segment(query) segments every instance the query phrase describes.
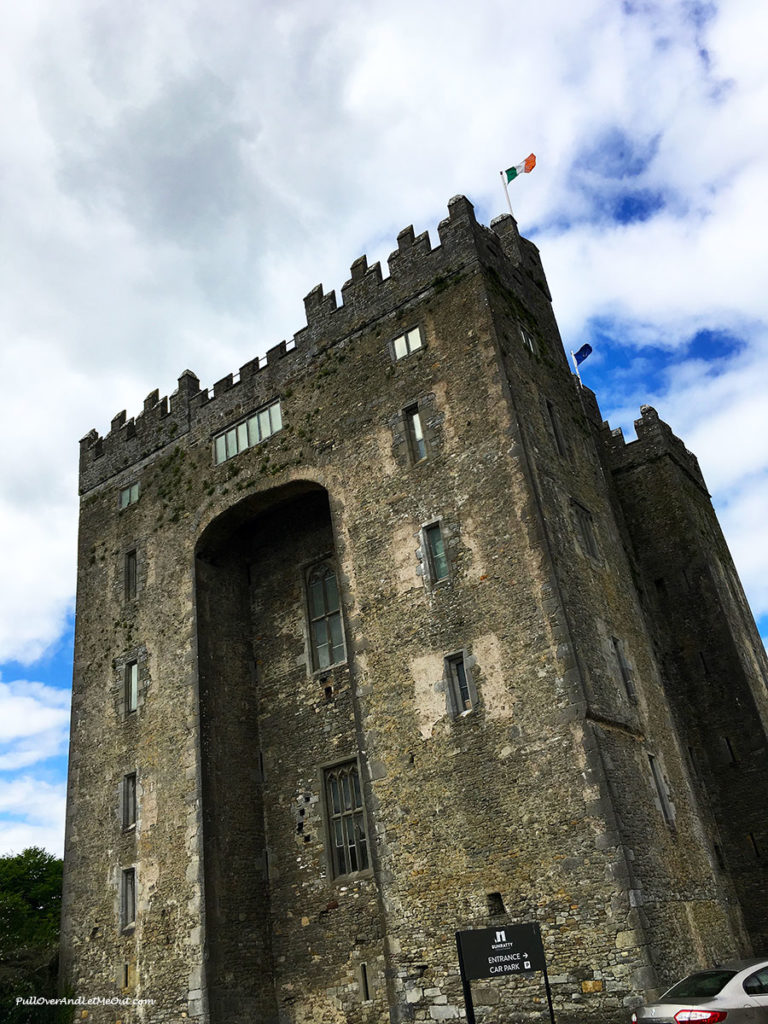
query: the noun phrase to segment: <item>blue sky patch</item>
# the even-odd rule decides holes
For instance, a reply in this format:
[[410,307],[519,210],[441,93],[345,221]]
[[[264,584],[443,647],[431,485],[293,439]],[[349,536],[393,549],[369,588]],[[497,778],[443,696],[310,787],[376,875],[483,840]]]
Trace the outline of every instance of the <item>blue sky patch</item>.
[[663,209],[666,201],[660,192],[644,189],[646,190],[624,191],[610,201],[612,218],[618,222],[624,224],[647,220],[655,214]]
[[0,678],[6,682],[21,680],[40,682],[58,689],[71,689],[74,642],[74,615],[70,614],[67,619],[66,629],[53,645],[47,650],[44,656],[31,663],[22,663],[12,660],[0,663]]
[[686,358],[703,360],[711,364],[713,373],[718,372],[717,363],[731,357],[741,351],[747,346],[744,340],[726,331],[719,330],[701,329],[690,339],[686,353]]
[[573,163],[573,174],[578,176],[585,170],[607,179],[625,179],[639,176],[648,169],[658,150],[660,134],[645,138],[638,136],[630,136],[620,127],[614,126],[606,129],[576,154]]

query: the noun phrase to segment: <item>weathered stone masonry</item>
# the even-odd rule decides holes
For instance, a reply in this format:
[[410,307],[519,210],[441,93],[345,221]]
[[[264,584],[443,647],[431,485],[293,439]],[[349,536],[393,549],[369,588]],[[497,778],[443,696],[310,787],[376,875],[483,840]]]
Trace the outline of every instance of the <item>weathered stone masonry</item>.
[[[427,235],[402,231],[386,277],[363,257],[354,263],[339,304],[319,286],[306,299],[307,327],[208,391],[186,370],[170,400],[152,392],[135,420],[119,413],[105,438],[91,432],[81,443],[81,520],[63,931],[63,978],[78,992],[154,999],[152,1007],[92,1009],[96,1021],[303,1022],[450,1020],[463,1015],[454,930],[537,919],[544,937],[559,1022],[614,1020],[680,972],[720,957],[765,947],[767,662],[694,457],[647,406],[631,444],[603,423],[594,396],[569,373],[537,251],[507,215],[484,228],[466,198],[455,197],[433,248]],[[541,984],[535,980],[475,984],[478,1019],[523,1019],[543,1008]],[[282,419],[249,427],[244,422],[277,401]],[[336,808],[332,778],[361,792]],[[228,458],[216,461],[214,440],[230,431]],[[124,809],[136,773],[136,822]]]

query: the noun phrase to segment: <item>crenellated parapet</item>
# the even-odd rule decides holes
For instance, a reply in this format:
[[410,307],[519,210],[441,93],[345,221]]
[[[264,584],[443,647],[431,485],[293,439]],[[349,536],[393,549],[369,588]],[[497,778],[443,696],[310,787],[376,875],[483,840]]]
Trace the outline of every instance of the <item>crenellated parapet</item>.
[[157,389],[146,397],[141,413],[128,419],[125,410],[114,417],[109,431],[103,438],[93,429],[80,442],[80,493],[139,463],[189,431],[204,409],[210,421],[211,405],[237,388],[248,391],[250,404],[269,401],[295,377],[312,374],[318,356],[351,335],[366,328],[420,296],[481,265],[493,268],[509,288],[522,288],[526,280],[535,284],[550,298],[537,248],[519,235],[516,222],[510,214],[494,219],[490,229],[476,221],[473,205],[465,196],[455,196],[448,204],[449,215],[438,226],[439,245],[433,247],[427,232],[416,235],[411,225],[397,235],[397,249],[388,257],[388,276],[384,276],[379,262],[369,266],[365,254],[352,263],[349,279],[341,286],[341,304],[333,290],[326,294],[319,284],[303,299],[307,323],[288,341],[283,341],[215,383],[211,389],[201,388],[197,375],[186,369],[179,379],[176,392],[161,398]]
[[601,431],[603,447],[612,471],[617,474],[667,457],[673,459],[694,481],[706,494],[707,488],[697,458],[673,432],[669,425],[660,418],[656,409],[648,405],[641,405],[641,419],[633,421],[638,439],[626,442],[621,428],[611,429],[607,422],[603,424]]

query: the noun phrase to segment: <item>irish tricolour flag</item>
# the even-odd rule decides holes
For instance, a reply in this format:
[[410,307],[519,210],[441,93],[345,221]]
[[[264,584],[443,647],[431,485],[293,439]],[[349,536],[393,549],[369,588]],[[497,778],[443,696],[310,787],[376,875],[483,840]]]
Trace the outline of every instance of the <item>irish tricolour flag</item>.
[[500,172],[500,175],[510,214],[512,214],[512,209],[508,191],[508,183],[512,181],[521,174],[530,172],[536,166],[536,158],[534,154],[530,154],[523,162],[517,165]]
[[507,169],[503,172],[506,177],[506,183],[509,183],[522,173],[529,173],[536,166],[536,158],[534,154],[530,154],[523,162],[513,167]]

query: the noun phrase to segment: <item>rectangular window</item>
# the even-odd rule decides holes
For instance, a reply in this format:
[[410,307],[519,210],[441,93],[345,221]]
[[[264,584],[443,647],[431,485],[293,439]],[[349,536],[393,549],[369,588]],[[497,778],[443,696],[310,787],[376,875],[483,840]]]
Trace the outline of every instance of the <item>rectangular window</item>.
[[404,409],[404,415],[408,440],[409,450],[412,462],[416,463],[425,459],[427,454],[426,446],[419,412],[418,405],[414,405]]
[[565,457],[567,453],[558,418],[554,407],[550,401],[546,399],[546,406],[555,443],[556,448],[560,456]]
[[595,536],[593,518],[591,513],[581,505],[574,501],[572,505],[580,539],[586,553],[595,558],[599,558],[599,553]]
[[134,868],[131,868],[122,870],[121,887],[121,927],[124,929],[135,924],[136,914],[136,873]]
[[666,785],[656,758],[649,753],[648,757],[655,786],[664,818],[666,823],[670,826],[674,824],[674,812],[668,794]]
[[365,870],[369,867],[368,846],[361,789],[357,763],[352,761],[325,771],[325,794],[333,876],[338,877]]
[[394,353],[395,360],[399,360],[403,358],[422,347],[422,342],[421,333],[418,327],[410,330],[395,339],[392,344]]
[[625,691],[629,700],[636,704],[637,696],[634,684],[633,671],[626,659],[623,647],[623,643],[619,638],[611,637],[614,654]]
[[428,554],[430,578],[434,583],[448,578],[448,564],[441,527],[438,522],[425,528],[424,533]]
[[328,563],[322,563],[311,569],[307,577],[307,590],[313,670],[321,670],[346,661],[340,602],[336,574]]
[[279,399],[231,427],[214,438],[214,458],[216,464],[220,464],[246,449],[258,444],[282,429],[282,417]]
[[126,664],[125,669],[125,698],[126,710],[128,713],[135,712],[138,706],[138,665],[137,661],[131,661]]
[[473,696],[473,692],[463,654],[459,653],[446,658],[446,670],[451,707],[455,715],[461,714],[472,709],[475,703]]
[[119,506],[121,510],[132,504],[137,502],[139,498],[139,486],[138,481],[126,487],[121,489],[119,495]]
[[137,781],[136,772],[125,775],[123,779],[122,796],[122,826],[125,831],[135,826],[137,817],[137,790],[136,783]]
[[126,600],[132,600],[136,598],[137,594],[137,553],[135,549],[126,553],[124,565],[124,573],[125,595]]

